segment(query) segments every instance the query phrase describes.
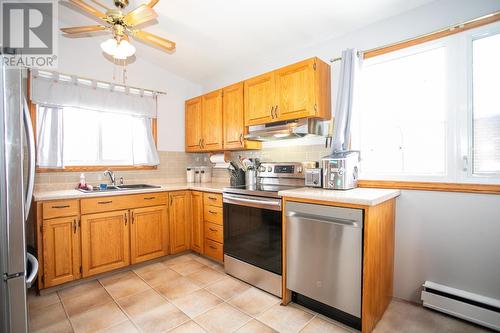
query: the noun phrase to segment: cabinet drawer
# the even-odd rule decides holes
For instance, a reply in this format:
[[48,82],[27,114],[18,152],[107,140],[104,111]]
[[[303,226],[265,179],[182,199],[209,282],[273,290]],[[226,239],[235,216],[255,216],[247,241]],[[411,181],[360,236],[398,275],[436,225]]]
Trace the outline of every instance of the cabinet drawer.
[[204,204],[205,206],[209,205],[218,207],[222,207],[222,196],[221,194],[209,193],[204,193],[203,198],[204,196]]
[[223,261],[223,245],[217,242],[207,239],[206,238],[205,243],[204,254],[207,256],[219,261]]
[[79,204],[78,200],[60,200],[54,201],[43,202],[42,207],[43,219],[49,219],[59,217],[63,217],[70,216],[79,215]]
[[205,205],[204,208],[204,220],[207,222],[215,223],[216,224],[223,225],[223,212],[222,208],[213,206],[209,206]]
[[223,226],[221,225],[206,222],[205,225],[205,237],[208,239],[221,243],[223,243]]
[[103,212],[118,210],[152,206],[167,205],[168,201],[168,192],[155,192],[153,193],[138,194],[132,195],[114,196],[83,199],[81,199],[81,213],[85,214]]

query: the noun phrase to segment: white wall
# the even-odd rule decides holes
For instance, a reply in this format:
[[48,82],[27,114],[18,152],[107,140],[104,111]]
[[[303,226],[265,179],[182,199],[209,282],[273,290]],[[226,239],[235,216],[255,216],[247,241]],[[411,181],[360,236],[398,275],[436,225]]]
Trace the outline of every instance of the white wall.
[[[427,279],[439,283],[500,299],[500,195],[490,195],[416,191],[404,191],[397,201],[395,282],[394,296],[418,302],[421,284]],[[311,56],[318,56],[325,61],[340,55],[342,49],[355,47],[364,50],[410,38],[500,10],[500,0],[440,0],[336,39],[281,55],[277,58],[259,60],[254,67],[231,72],[204,83],[203,91],[208,91]],[[332,66],[333,98],[334,103],[336,92],[336,72],[340,63],[336,63]]]
[[[161,94],[158,99],[158,150],[163,151],[184,151],[184,101],[190,97],[201,94],[201,87],[148,62],[138,55],[134,63],[127,66],[128,79],[127,85],[150,89],[154,89],[167,92],[166,96]],[[85,77],[107,81],[113,81],[114,64],[103,56],[99,44],[102,38],[69,38],[59,35],[59,43],[58,72],[79,75]],[[121,71],[116,69],[116,82],[121,84]],[[165,54],[165,61],[168,61],[169,54]]]

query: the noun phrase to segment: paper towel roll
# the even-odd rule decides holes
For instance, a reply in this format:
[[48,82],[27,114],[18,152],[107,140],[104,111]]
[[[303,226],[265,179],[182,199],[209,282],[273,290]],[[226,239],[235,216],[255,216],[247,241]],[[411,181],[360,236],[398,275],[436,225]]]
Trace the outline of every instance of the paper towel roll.
[[226,169],[228,168],[230,164],[225,161],[223,152],[220,154],[215,154],[211,156],[210,157],[210,162],[214,164],[214,168],[222,169]]

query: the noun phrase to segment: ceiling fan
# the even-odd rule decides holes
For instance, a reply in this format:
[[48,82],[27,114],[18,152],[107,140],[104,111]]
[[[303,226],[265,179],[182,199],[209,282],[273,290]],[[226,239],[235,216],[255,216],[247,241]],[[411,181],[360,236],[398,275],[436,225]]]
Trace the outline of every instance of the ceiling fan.
[[169,40],[135,28],[139,25],[155,19],[157,15],[153,8],[157,4],[159,0],[151,0],[150,1],[125,14],[122,10],[129,4],[129,0],[113,0],[114,4],[116,8],[108,8],[98,0],[89,0],[105,10],[105,13],[92,6],[83,0],[69,0],[69,2],[77,6],[105,24],[99,25],[94,25],[63,28],[59,29],[69,35],[109,30],[113,33],[113,37],[100,44],[104,52],[110,55],[115,59],[125,59],[135,53],[135,47],[129,41],[129,36],[153,45],[165,51],[169,52],[175,49],[176,44]]

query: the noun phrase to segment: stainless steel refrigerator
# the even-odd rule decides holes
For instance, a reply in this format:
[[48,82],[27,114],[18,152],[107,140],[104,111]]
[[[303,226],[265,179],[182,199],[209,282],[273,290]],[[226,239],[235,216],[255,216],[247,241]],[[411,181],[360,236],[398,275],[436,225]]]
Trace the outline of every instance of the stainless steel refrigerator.
[[25,96],[26,90],[26,70],[6,68],[0,60],[0,230],[0,332],[28,332],[27,293],[27,289],[33,282],[37,276],[38,264],[33,256],[27,254],[25,228],[27,217],[30,209],[33,191],[35,170],[35,151],[33,131]]

